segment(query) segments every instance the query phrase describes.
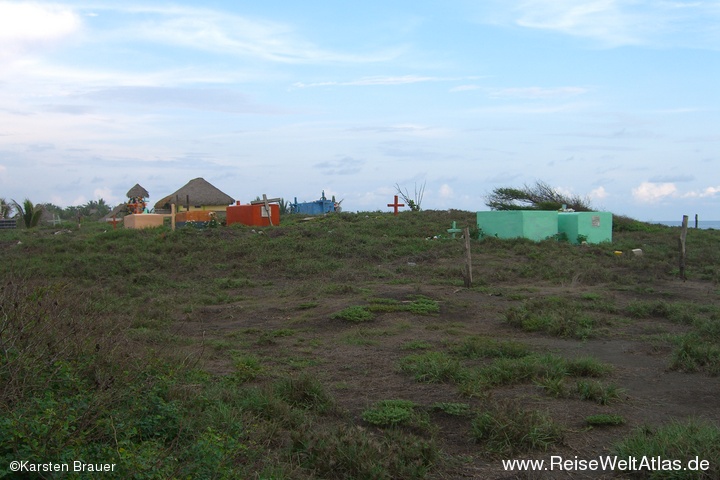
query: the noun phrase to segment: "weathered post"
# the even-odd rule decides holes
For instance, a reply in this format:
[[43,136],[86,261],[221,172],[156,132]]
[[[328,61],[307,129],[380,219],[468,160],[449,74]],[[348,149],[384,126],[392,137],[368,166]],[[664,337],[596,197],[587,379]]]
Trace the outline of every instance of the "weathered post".
[[699,221],[698,214],[695,214],[695,229],[698,229],[699,223]]
[[176,207],[174,203],[171,203],[171,227],[172,231],[175,231],[176,227]]
[[466,261],[464,273],[464,284],[466,288],[471,288],[472,284],[472,264],[471,257],[470,240],[469,227],[465,227],[463,234],[464,234],[465,239]]
[[686,239],[688,223],[688,215],[683,215],[682,225],[681,232],[679,240],[679,248],[680,252],[679,257],[679,272],[680,276],[685,282],[686,278],[685,272],[686,262]]

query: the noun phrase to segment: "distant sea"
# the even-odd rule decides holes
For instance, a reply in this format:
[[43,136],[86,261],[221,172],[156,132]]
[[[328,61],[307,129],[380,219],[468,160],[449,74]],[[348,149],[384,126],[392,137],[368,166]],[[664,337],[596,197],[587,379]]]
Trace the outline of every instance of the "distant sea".
[[[698,228],[703,229],[720,229],[720,221],[716,220],[708,221],[698,220]],[[652,221],[647,223],[653,223],[670,226],[677,227],[682,226],[682,221]],[[688,223],[688,228],[695,228],[695,222],[694,218],[689,218]]]

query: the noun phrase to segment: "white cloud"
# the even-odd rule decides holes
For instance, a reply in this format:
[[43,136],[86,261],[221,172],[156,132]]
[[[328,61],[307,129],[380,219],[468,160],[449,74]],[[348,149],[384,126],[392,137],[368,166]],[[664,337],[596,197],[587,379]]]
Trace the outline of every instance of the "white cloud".
[[447,184],[443,184],[440,188],[439,190],[439,194],[441,198],[451,198],[454,196],[454,192],[452,188]]
[[426,76],[408,75],[402,76],[380,76],[364,77],[356,80],[344,81],[331,81],[311,83],[303,83],[299,82],[294,84],[293,87],[298,88],[325,87],[328,86],[366,86],[389,85],[401,85],[428,82],[433,82],[450,81],[455,79],[449,78]]
[[500,98],[521,98],[536,99],[559,98],[570,97],[584,94],[588,91],[586,88],[578,87],[561,87],[553,88],[531,87],[525,87],[523,88],[510,88],[496,89],[491,91],[490,96]]
[[688,1],[626,0],[487,0],[479,8],[484,23],[512,25],[533,29],[556,32],[572,36],[592,39],[606,46],[639,45],[685,46],[718,49],[718,34],[716,26],[720,18],[720,7],[716,0]]
[[14,58],[32,51],[53,46],[59,41],[78,32],[82,26],[81,18],[69,8],[53,5],[30,3],[21,3],[0,1],[0,59]]
[[68,204],[70,205],[83,205],[87,203],[88,202],[87,198],[83,195],[79,195],[81,196],[76,197],[73,201]]
[[198,50],[257,58],[263,60],[282,63],[312,63],[339,62],[358,63],[388,61],[400,54],[402,48],[390,48],[383,51],[366,54],[356,54],[332,51],[322,48],[303,38],[289,25],[283,23],[231,14],[204,8],[137,6],[128,7],[118,6],[109,9],[138,15],[138,20],[130,24],[123,30],[112,33],[117,37],[141,38],[155,42]]
[[592,200],[600,200],[606,198],[607,198],[608,194],[604,187],[602,186],[592,190],[588,195],[588,197]]
[[629,12],[622,9],[621,1],[616,0],[526,0],[520,4],[517,10],[520,14],[515,23],[523,27],[557,31],[572,35],[596,38],[614,44],[634,44],[640,42],[633,31],[633,26],[639,23]]
[[325,161],[315,164],[314,167],[318,169],[321,173],[328,175],[356,175],[361,171],[365,163],[365,160],[355,158],[347,156],[329,161]]
[[111,189],[107,187],[97,188],[93,191],[94,198],[98,200],[102,198],[106,204],[110,205],[114,205],[120,202],[121,197],[113,194]]
[[638,187],[633,189],[632,192],[633,197],[637,200],[644,203],[653,203],[670,196],[674,197],[678,194],[677,189],[674,183],[659,183],[643,182]]
[[720,186],[715,187],[708,187],[703,190],[699,191],[692,191],[687,193],[682,197],[697,198],[702,198],[713,197],[720,194]]
[[700,190],[696,190],[683,193],[679,192],[674,183],[662,183],[644,182],[632,191],[634,199],[647,203],[651,203],[659,201],[666,197],[681,198],[708,198],[720,195],[720,186],[713,186]]

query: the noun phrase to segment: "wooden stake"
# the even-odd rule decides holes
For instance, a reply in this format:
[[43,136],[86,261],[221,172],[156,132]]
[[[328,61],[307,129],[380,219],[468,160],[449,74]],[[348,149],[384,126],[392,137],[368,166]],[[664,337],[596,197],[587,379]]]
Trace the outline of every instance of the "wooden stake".
[[680,252],[679,259],[679,271],[680,277],[685,281],[687,278],[685,274],[686,260],[686,239],[688,223],[688,215],[683,215],[681,234],[679,240],[679,248]]
[[176,207],[174,203],[171,203],[171,227],[172,231],[175,231],[176,227]]
[[471,288],[472,284],[472,266],[470,244],[470,240],[469,227],[465,227],[463,232],[465,239],[466,260],[464,274],[464,284],[466,288]]

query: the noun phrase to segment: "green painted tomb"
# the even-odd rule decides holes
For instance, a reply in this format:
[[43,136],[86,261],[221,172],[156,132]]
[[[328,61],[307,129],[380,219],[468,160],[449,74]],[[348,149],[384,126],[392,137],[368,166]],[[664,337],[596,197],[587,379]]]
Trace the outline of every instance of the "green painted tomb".
[[584,241],[591,244],[595,244],[612,241],[612,214],[609,212],[560,212],[558,215],[558,232],[566,235],[568,241],[575,244],[579,244]]
[[518,210],[511,211],[483,211],[477,212],[477,223],[481,236],[493,236],[506,239],[513,238],[526,238],[536,241],[541,241],[558,234],[558,211]]

